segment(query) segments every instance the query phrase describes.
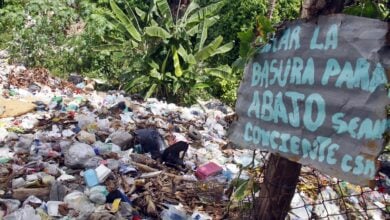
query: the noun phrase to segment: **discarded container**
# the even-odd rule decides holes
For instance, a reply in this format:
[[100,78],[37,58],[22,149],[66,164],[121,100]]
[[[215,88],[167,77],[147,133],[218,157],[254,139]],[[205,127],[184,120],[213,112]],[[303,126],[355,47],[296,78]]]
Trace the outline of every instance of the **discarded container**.
[[58,217],[62,215],[59,212],[59,206],[60,204],[64,204],[64,202],[58,201],[48,201],[46,204],[47,208],[47,212],[49,216],[56,217]]
[[84,180],[86,184],[88,187],[92,187],[98,185],[99,183],[99,181],[96,174],[96,171],[92,169],[89,169],[85,171],[83,175],[84,176]]
[[118,198],[114,200],[112,204],[111,212],[114,213],[116,213],[119,209],[120,204],[121,200],[122,199]]
[[206,164],[201,166],[196,170],[195,174],[199,179],[204,180],[208,177],[216,175],[222,172],[223,169],[220,166],[213,162],[210,162]]
[[95,170],[99,183],[103,183],[104,182],[111,172],[111,170],[104,165],[102,164],[98,166]]

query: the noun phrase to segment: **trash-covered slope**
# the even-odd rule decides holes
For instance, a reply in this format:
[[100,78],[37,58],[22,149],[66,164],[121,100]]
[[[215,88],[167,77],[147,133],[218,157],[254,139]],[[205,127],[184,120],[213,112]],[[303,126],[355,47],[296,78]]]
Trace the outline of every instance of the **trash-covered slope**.
[[[203,103],[187,108],[152,99],[144,101],[131,97],[120,91],[98,92],[94,90],[94,81],[75,76],[66,81],[51,77],[47,70],[39,68],[32,69],[6,64],[7,53],[0,51],[0,139],[0,219],[48,219],[52,218],[67,219],[222,219],[226,214],[228,204],[234,206],[235,201],[229,204],[232,180],[240,174],[240,178],[247,179],[253,174],[246,172],[240,172],[240,167],[251,165],[261,167],[266,161],[266,154],[256,154],[253,158],[253,151],[232,149],[224,136],[233,112],[222,104],[214,101]],[[291,219],[305,219],[313,217],[312,213],[320,217],[335,213],[341,213],[341,207],[336,198],[340,192],[333,187],[316,185],[318,180],[307,174],[314,172],[309,167],[304,167],[296,195],[292,202],[292,210],[289,215]],[[367,212],[367,218],[385,218],[384,212],[378,206],[388,204],[388,195],[374,191],[365,194],[365,202],[377,207]],[[344,189],[352,193],[362,193],[359,189],[347,183]],[[356,197],[348,203],[360,209],[360,198]],[[241,218],[245,214],[236,213],[227,218]],[[329,181],[328,177],[320,175],[321,181]],[[337,219],[346,219],[347,215],[339,215]],[[319,187],[317,192],[313,192],[314,187]],[[318,192],[324,196],[316,196]]]

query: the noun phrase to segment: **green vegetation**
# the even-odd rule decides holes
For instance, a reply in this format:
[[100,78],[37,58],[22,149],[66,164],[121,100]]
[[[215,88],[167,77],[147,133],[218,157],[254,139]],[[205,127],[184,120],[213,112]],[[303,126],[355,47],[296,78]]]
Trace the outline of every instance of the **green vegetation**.
[[113,1],[109,1],[113,12],[110,16],[118,30],[122,30],[125,38],[117,39],[111,38],[108,44],[111,52],[120,52],[125,49],[134,54],[141,64],[138,68],[133,68],[137,65],[129,65],[127,71],[133,74],[127,74],[127,83],[125,87],[128,91],[142,92],[146,98],[155,95],[160,98],[165,97],[168,101],[193,103],[202,91],[202,89],[210,88],[211,77],[223,77],[220,73],[229,73],[229,66],[214,66],[208,65],[207,60],[211,57],[228,52],[232,47],[232,43],[223,44],[223,37],[219,36],[207,43],[209,27],[216,23],[219,17],[215,15],[226,1],[220,1],[202,8],[195,2],[191,3],[180,18],[178,14],[173,15],[166,0],[155,0],[147,13],[137,8],[133,9],[125,4],[124,11]]
[[[200,0],[184,1],[150,0],[4,0],[0,4],[0,48],[9,50],[11,57],[10,62],[19,62],[31,67],[38,66],[47,68],[54,74],[65,77],[70,73],[75,72],[83,75],[106,80],[112,88],[122,88],[132,93],[139,93],[147,97],[165,98],[169,101],[184,104],[194,103],[198,98],[216,97],[230,105],[234,105],[236,98],[236,92],[245,64],[254,52],[254,47],[263,44],[273,31],[275,26],[281,21],[298,18],[301,0],[277,0],[270,20],[266,18],[270,7],[268,0]],[[349,2],[345,9],[345,13],[367,17],[385,19],[389,17],[388,1],[374,1],[361,0]]]

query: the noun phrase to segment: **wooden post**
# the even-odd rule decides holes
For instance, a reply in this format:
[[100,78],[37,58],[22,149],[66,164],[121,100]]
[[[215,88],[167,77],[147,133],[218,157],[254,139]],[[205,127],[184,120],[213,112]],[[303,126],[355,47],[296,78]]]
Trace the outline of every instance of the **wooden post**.
[[297,163],[276,155],[272,153],[267,165],[266,169],[264,172],[264,180],[260,187],[260,196],[259,201],[256,205],[255,209],[258,210],[258,213],[255,212],[255,219],[260,220],[277,219],[284,219],[287,214],[289,210],[291,201],[294,195],[296,186],[298,182],[298,179],[300,174],[301,164]]

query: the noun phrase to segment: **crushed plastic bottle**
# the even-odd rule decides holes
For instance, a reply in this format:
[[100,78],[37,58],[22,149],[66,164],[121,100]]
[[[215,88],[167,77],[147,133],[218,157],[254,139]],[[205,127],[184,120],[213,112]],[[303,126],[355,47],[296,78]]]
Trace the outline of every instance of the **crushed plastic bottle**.
[[93,144],[94,150],[97,156],[98,155],[103,155],[111,152],[115,152],[117,153],[121,151],[120,147],[118,145],[111,143],[103,143],[99,141],[98,141]]

